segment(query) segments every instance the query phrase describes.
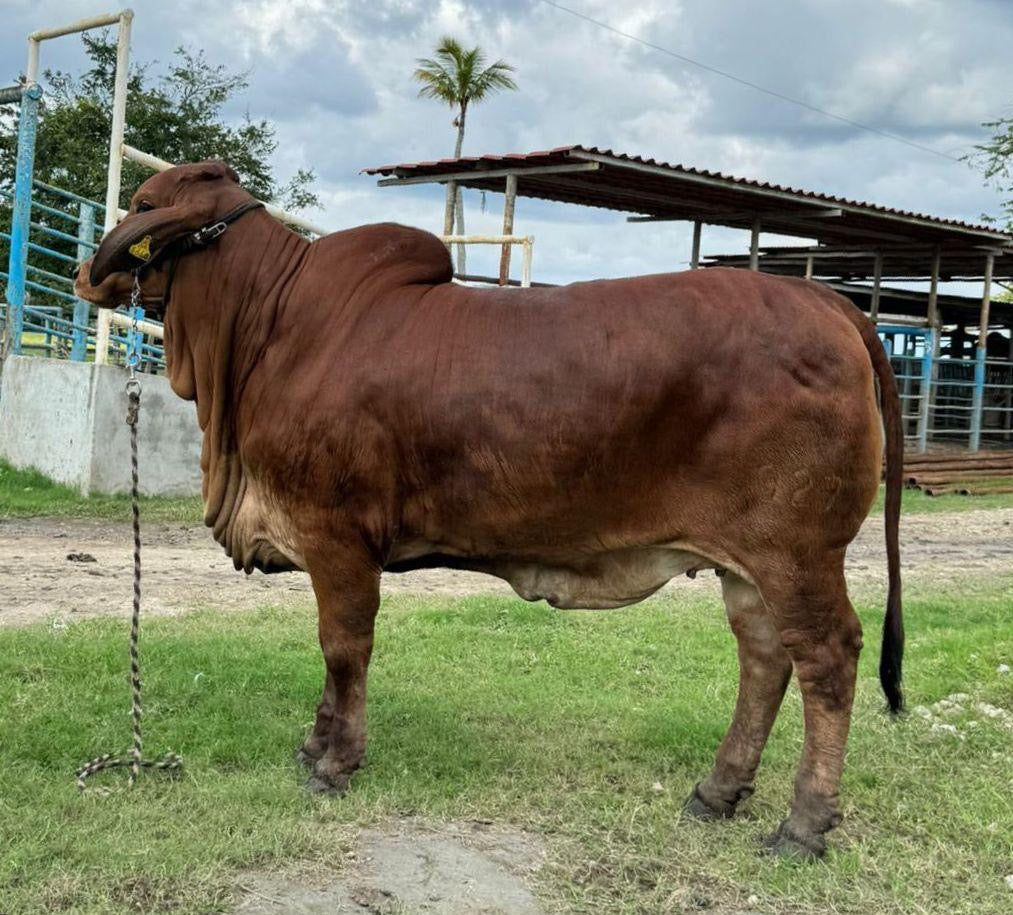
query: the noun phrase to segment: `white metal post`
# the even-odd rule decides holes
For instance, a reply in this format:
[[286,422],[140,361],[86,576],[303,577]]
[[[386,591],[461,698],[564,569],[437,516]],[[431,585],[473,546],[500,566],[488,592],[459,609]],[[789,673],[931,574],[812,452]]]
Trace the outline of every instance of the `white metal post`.
[[[107,187],[105,205],[104,233],[108,233],[118,222],[120,197],[129,61],[129,50],[133,11],[128,9],[122,12],[119,21],[111,132],[107,170]],[[106,364],[108,360],[111,312],[107,309],[98,309],[95,350],[95,363]]]
[[759,270],[759,250],[760,220],[757,216],[752,223],[750,246],[749,269],[754,272]]
[[[119,27],[110,143],[107,170],[108,174],[104,231],[108,231],[117,223],[118,209],[128,75],[130,32],[134,12],[129,8],[115,14],[107,14],[78,20],[65,26],[35,31],[28,36],[28,54],[26,72],[26,81],[29,87],[37,82],[41,42],[63,36],[118,23]],[[98,315],[95,358],[97,363],[106,363],[109,337],[109,311],[101,309]]]
[[534,240],[532,236],[526,236],[523,245],[522,273],[521,282],[521,287],[530,287],[531,282],[533,243]]
[[112,119],[107,171],[107,187],[105,203],[106,209],[104,231],[108,232],[116,225],[118,214],[122,166],[122,153],[125,125],[125,112],[128,81],[129,53],[132,21],[134,14],[132,10],[126,9],[120,14],[112,112]]
[[699,268],[702,227],[702,222],[696,219],[693,224],[692,243],[690,265],[690,269],[694,270]]

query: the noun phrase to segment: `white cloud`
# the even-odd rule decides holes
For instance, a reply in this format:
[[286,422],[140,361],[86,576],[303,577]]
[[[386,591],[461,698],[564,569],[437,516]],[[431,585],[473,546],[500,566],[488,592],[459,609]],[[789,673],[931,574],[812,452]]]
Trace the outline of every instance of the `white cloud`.
[[[252,70],[250,90],[239,109],[275,120],[281,142],[276,161],[282,174],[304,166],[316,169],[326,210],[311,217],[335,228],[390,218],[435,229],[443,217],[437,189],[379,189],[358,171],[364,166],[445,156],[454,148],[450,110],[419,98],[410,76],[416,58],[428,54],[442,34],[451,33],[515,64],[520,91],[495,97],[471,112],[465,152],[525,151],[572,143],[586,143],[916,210],[972,219],[997,207],[997,199],[967,167],[840,124],[708,73],[532,0],[241,0],[215,3],[193,0],[157,4],[136,1],[135,54],[165,61],[179,43],[206,48],[210,59]],[[678,3],[661,0],[566,0],[566,4],[652,42],[783,93],[956,155],[967,151],[985,136],[978,123],[1008,111],[1011,100],[1004,68],[1013,39],[1013,4],[983,0],[956,3],[933,0],[814,0],[762,5],[742,0]],[[673,269],[688,256],[688,229],[677,224],[625,225],[624,216],[521,200],[516,229],[536,235],[536,277],[563,279]],[[91,0],[6,0],[0,56],[17,75],[27,31],[94,13]],[[468,194],[469,228],[495,231],[500,200],[489,194],[489,213],[478,212],[478,194]],[[743,250],[743,233],[708,228],[704,251]],[[78,65],[81,54],[72,39],[45,48],[44,63]]]

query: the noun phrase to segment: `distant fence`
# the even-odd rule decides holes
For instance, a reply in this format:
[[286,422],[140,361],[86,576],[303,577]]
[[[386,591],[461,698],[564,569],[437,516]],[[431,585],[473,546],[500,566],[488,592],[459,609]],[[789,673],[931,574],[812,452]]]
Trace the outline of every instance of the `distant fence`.
[[925,451],[930,443],[966,444],[972,451],[980,450],[983,440],[998,445],[1013,445],[1013,360],[988,357],[985,349],[976,346],[974,359],[940,354],[942,333],[936,329],[903,325],[881,325],[877,328],[890,357],[899,388],[906,442],[910,450]]
[[[91,304],[73,295],[74,278],[80,264],[94,253],[101,237],[105,205],[35,179],[29,204],[27,255],[23,262],[0,271],[0,278],[6,281],[8,302],[24,302],[21,308],[0,303],[0,319],[4,321],[8,350],[15,354],[25,352],[80,361],[95,360],[96,327]],[[119,331],[109,337],[109,361],[122,362],[128,352],[136,347],[143,371],[158,371],[164,368],[161,324],[144,318],[137,341],[132,340],[131,317],[121,311],[111,319]],[[13,236],[9,231],[0,231],[0,238],[10,244]],[[13,202],[13,194],[5,192],[0,196]]]

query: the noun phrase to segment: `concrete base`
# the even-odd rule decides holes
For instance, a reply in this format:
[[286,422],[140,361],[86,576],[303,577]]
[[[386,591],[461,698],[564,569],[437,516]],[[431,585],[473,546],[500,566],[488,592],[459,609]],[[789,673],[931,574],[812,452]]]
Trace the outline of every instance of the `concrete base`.
[[[24,356],[10,356],[4,363],[0,395],[0,456],[18,468],[34,468],[56,481],[74,487],[84,494],[129,492],[130,485],[129,429],[125,421],[127,402],[124,386],[127,377],[123,368]],[[147,495],[199,495],[201,437],[194,404],[177,398],[163,376],[138,375],[142,388],[138,439],[141,491]]]

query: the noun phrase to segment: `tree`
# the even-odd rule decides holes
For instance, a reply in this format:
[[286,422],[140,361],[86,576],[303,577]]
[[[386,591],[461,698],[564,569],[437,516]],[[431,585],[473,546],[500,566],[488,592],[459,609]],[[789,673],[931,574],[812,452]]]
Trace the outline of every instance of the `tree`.
[[[195,52],[179,47],[165,73],[153,78],[150,63],[132,65],[128,80],[126,143],[170,161],[183,162],[214,158],[225,159],[239,174],[245,187],[256,196],[296,209],[320,205],[311,187],[315,177],[312,171],[299,169],[286,183],[276,178],[268,160],[277,147],[274,125],[265,120],[254,121],[248,115],[237,125],[226,123],[221,109],[248,85],[247,72],[232,73],[224,66],[210,63],[201,51]],[[94,200],[104,201],[117,43],[106,33],[82,36],[91,67],[79,75],[46,70],[36,146],[35,177]],[[14,181],[18,128],[14,118],[0,119],[0,189],[9,190]],[[152,172],[132,162],[124,162],[120,204],[125,206],[133,191]]]
[[[133,64],[128,77],[125,143],[168,160],[181,163],[219,157],[236,169],[246,189],[258,197],[296,210],[320,205],[312,189],[314,172],[300,169],[286,182],[275,177],[269,159],[277,147],[274,125],[265,120],[254,121],[248,115],[237,124],[226,123],[222,107],[248,86],[248,74],[210,63],[201,51],[194,52],[180,47],[162,76],[152,76],[152,64]],[[81,36],[91,65],[80,75],[46,70],[43,82],[45,94],[40,102],[34,177],[97,202],[104,202],[117,44],[108,33]],[[10,200],[15,174],[18,106],[0,106],[0,226],[10,227]],[[125,208],[135,188],[152,174],[149,170],[131,161],[124,161],[119,205]],[[76,257],[76,244],[48,237],[47,245],[67,256]],[[65,301],[37,290],[32,294],[36,304],[68,306]],[[42,212],[33,212],[33,219],[65,232],[68,226]],[[32,252],[28,260],[35,268],[57,269],[48,257]],[[7,241],[0,241],[0,267],[6,271],[9,253]]]
[[[517,86],[511,75],[515,68],[500,59],[485,67],[485,53],[477,46],[467,51],[456,39],[448,36],[443,38],[435,50],[434,58],[419,58],[413,78],[422,84],[418,96],[443,102],[458,111],[452,124],[457,130],[454,158],[461,158],[467,116],[470,105],[479,103],[500,90],[516,90]],[[447,207],[455,210],[456,231],[461,234],[465,232],[462,195],[455,183],[448,183]],[[465,248],[461,244],[458,248],[458,270],[465,272]]]
[[[981,125],[993,132],[990,140],[983,144],[975,145],[975,153],[964,157],[965,161],[971,161],[981,169],[987,182],[994,184],[1000,192],[1006,195],[1013,195],[1013,122],[1013,117],[1003,117],[993,121],[985,122]],[[991,222],[1003,222],[1007,231],[1013,231],[1013,196],[1001,202],[1001,214],[997,217],[985,215],[984,220]]]

